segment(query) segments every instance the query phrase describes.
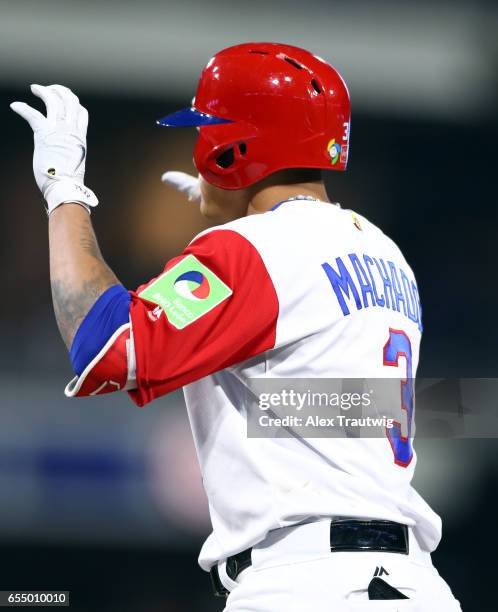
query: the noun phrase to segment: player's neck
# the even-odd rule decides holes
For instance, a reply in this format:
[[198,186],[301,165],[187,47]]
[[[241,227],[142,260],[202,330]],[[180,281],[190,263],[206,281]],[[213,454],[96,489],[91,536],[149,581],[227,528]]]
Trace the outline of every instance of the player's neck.
[[324,185],[318,182],[303,183],[283,185],[269,185],[257,191],[252,197],[248,205],[247,215],[256,214],[266,212],[280,202],[300,196],[305,196],[318,199],[325,202],[329,201]]

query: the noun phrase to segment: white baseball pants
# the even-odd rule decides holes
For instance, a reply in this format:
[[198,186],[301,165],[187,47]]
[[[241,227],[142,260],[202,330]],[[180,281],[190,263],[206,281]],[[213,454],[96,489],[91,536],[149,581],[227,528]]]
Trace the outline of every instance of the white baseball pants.
[[[330,552],[329,521],[320,521],[272,531],[264,542],[254,547],[252,553],[252,566],[242,572],[234,582],[226,574],[224,563],[219,565],[220,580],[230,592],[224,612],[439,612],[461,612],[461,607],[448,586],[432,565],[430,554],[422,550],[410,529],[409,554],[369,552]],[[369,601],[367,589],[369,584],[375,574],[410,599]]]

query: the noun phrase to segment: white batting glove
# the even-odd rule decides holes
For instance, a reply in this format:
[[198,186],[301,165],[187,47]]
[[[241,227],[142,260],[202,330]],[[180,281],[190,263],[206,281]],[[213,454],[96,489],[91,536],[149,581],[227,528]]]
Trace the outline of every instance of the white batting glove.
[[47,112],[46,117],[37,110],[22,102],[13,102],[10,107],[28,122],[34,133],[34,145],[33,168],[36,182],[46,201],[48,215],[61,204],[67,202],[78,202],[90,212],[90,208],[99,204],[94,192],[84,185],[84,179],[86,155],[86,137],[88,122],[88,112],[79,102],[78,98],[67,88],[60,85],[43,86],[39,85],[31,85],[31,92],[41,98],[45,104]]
[[162,175],[161,180],[166,184],[187,195],[188,201],[200,203],[201,197],[199,179],[183,172],[177,171],[167,171]]

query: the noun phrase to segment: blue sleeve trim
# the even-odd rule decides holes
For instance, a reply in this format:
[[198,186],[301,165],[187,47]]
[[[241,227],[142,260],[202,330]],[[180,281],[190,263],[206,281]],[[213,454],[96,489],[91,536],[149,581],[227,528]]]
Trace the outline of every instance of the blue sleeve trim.
[[115,285],[106,290],[96,301],[80,325],[74,338],[70,351],[70,356],[74,372],[80,376],[89,363],[95,358],[115,331],[125,324],[129,322],[129,313],[131,297],[127,290],[121,285]]

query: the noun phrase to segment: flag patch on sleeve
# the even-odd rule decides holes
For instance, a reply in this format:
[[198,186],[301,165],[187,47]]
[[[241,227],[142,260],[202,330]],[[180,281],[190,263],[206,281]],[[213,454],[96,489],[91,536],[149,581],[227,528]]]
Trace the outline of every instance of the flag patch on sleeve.
[[170,323],[179,330],[183,329],[203,316],[233,294],[232,290],[207,267],[203,264],[193,255],[189,255],[159,277],[141,292],[139,296],[161,307]]

